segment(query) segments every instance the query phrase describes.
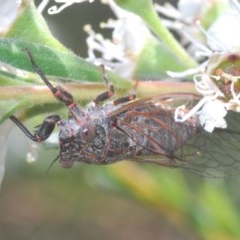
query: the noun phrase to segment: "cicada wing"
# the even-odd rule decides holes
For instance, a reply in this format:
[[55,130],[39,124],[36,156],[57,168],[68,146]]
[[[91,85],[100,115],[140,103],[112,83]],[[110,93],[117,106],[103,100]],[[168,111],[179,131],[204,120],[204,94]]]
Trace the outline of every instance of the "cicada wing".
[[183,147],[178,149],[174,154],[176,161],[176,165],[189,170],[196,173],[216,177],[220,177],[229,176],[240,175],[240,124],[238,123],[240,119],[239,113],[229,112],[227,117],[228,129],[215,129],[213,133],[208,133],[203,131],[189,140]]
[[194,94],[184,93],[179,94],[173,93],[171,94],[162,94],[157,96],[141,98],[124,104],[120,107],[108,113],[109,118],[113,117],[117,117],[122,114],[131,111],[133,111],[140,108],[141,107],[148,106],[152,104],[157,106],[165,106],[165,108],[169,108],[174,109],[179,106],[184,104],[185,106],[189,106],[190,108],[196,104],[199,100],[199,96]]
[[111,113],[111,117],[115,120],[116,127],[122,131],[132,139],[136,143],[143,147],[146,151],[142,150],[132,157],[132,160],[140,161],[151,162],[170,167],[178,167],[183,168],[195,173],[207,176],[218,177],[240,175],[240,114],[238,113],[229,111],[226,119],[228,125],[227,129],[215,129],[213,133],[209,133],[203,130],[199,125],[197,118],[177,124],[174,120],[174,107],[169,108],[167,103],[164,107],[163,98],[152,98],[142,99],[126,105],[116,111]]
[[133,140],[133,141],[142,146],[151,154],[161,154],[169,157],[172,156],[172,152],[185,143],[197,130],[195,126],[188,122],[182,123],[176,123],[174,120],[173,112],[161,109],[146,109],[146,108],[135,112],[131,112],[127,118],[119,119],[118,123],[118,127]]
[[130,158],[136,158],[136,157],[140,160],[142,156],[149,155],[154,155],[163,156],[169,158],[173,158],[173,152],[181,146],[191,137],[197,133],[198,129],[198,124],[195,123],[194,119],[191,121],[187,121],[183,123],[176,123],[174,119],[174,109],[169,108],[163,105],[158,102],[150,101],[141,101],[141,104],[130,105],[128,111],[122,112],[119,111],[117,115],[114,116],[114,121],[115,127],[129,137],[134,144],[139,146],[133,152]]
[[228,127],[227,129],[217,129],[212,133],[208,133],[203,130],[193,136],[183,145],[176,150],[171,157],[167,159],[163,159],[162,156],[140,156],[138,160],[141,161],[156,163],[162,165],[170,167],[178,167],[189,170],[191,172],[205,176],[212,177],[222,177],[240,175],[240,125],[239,123],[240,117],[239,113],[229,112],[227,117]]

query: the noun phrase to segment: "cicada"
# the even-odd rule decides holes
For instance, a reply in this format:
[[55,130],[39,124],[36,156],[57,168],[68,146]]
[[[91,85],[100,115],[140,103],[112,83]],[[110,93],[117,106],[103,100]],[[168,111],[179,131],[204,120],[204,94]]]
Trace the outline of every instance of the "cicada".
[[69,168],[77,163],[81,162],[100,165],[114,163],[123,160],[129,160],[139,162],[155,163],[162,166],[188,169],[194,172],[210,176],[217,176],[238,174],[238,170],[240,159],[239,151],[240,147],[240,136],[237,121],[238,115],[233,113],[229,118],[229,129],[217,129],[212,133],[208,133],[203,130],[200,124],[197,116],[190,118],[184,122],[175,122],[174,117],[174,111],[176,103],[183,101],[193,104],[198,98],[192,94],[170,94],[152,97],[142,98],[136,100],[134,95],[122,98],[102,106],[101,102],[112,96],[114,92],[114,87],[110,84],[103,69],[103,78],[109,86],[109,90],[97,96],[85,110],[78,106],[73,97],[70,93],[60,86],[54,87],[47,79],[42,71],[37,65],[31,53],[27,49],[26,51],[33,67],[58,101],[62,102],[67,107],[69,116],[67,120],[62,119],[59,115],[52,115],[47,117],[38,127],[36,131],[32,134],[14,115],[9,118],[32,140],[36,142],[41,142],[45,140],[50,136],[56,124],[59,128],[59,153],[57,159],[64,168]]

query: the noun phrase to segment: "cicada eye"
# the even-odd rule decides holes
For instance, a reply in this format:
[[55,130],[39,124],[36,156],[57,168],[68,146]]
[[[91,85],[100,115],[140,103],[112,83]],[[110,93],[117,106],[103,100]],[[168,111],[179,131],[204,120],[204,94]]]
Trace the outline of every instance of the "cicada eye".
[[87,142],[89,142],[95,135],[95,130],[94,126],[90,123],[86,123],[82,124],[82,125],[79,131],[82,141]]

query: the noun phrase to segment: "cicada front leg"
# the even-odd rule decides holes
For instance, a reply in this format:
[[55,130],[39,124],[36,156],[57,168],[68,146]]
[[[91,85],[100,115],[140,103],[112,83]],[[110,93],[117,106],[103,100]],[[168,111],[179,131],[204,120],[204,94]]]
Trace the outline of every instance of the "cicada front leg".
[[15,116],[10,116],[10,119],[24,132],[27,137],[36,142],[40,142],[45,140],[50,136],[54,129],[56,123],[60,121],[61,120],[60,116],[56,115],[53,115],[49,116],[39,125],[37,130],[32,134]]
[[[61,120],[60,116],[56,115],[50,115],[52,116],[47,117],[33,134],[14,116],[10,116],[10,118],[26,135],[28,137],[32,140],[36,142],[39,142],[43,141],[49,137],[53,131],[54,130],[55,124]],[[35,62],[35,61],[31,53],[27,48],[23,50],[27,53],[32,65],[33,69],[36,71],[43,81],[51,91],[56,98],[58,100],[64,103],[68,108],[70,112],[75,112],[75,106],[73,96],[68,92],[66,90],[59,86],[55,87],[48,81],[43,72],[38,66]]]

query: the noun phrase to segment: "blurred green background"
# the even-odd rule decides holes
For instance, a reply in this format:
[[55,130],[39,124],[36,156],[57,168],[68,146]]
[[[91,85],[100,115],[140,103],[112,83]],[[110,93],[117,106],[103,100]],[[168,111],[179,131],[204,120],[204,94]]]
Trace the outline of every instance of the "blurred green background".
[[[194,240],[199,239],[216,239],[225,240],[240,239],[240,208],[240,193],[239,189],[240,178],[224,179],[211,179],[193,175],[185,171],[162,168],[152,165],[124,162],[109,166],[91,166],[83,165],[67,170],[61,168],[56,162],[47,174],[46,170],[59,151],[41,145],[37,151],[39,156],[37,161],[29,165],[25,160],[31,144],[18,129],[13,129],[8,144],[8,152],[5,175],[2,185],[0,197],[0,239],[84,239],[88,240],[103,239],[130,239],[134,240],[155,239],[173,240],[178,239]],[[84,40],[86,36],[81,27],[87,23],[96,24],[107,19],[111,13],[105,6],[103,10],[97,0],[96,3],[91,7],[86,3],[79,5],[74,5],[58,15],[50,16],[45,16],[52,31],[66,46],[74,50],[78,54],[85,56],[86,52]],[[30,126],[33,122],[25,124]]]

